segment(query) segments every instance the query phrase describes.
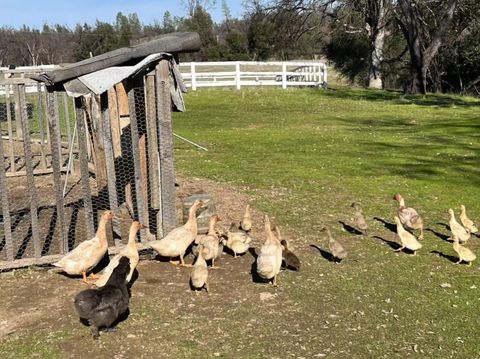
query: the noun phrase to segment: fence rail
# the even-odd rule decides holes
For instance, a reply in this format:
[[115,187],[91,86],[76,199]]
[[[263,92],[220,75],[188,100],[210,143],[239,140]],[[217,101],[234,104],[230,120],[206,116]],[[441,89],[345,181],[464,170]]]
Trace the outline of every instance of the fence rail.
[[189,62],[180,64],[180,70],[187,86],[194,90],[203,87],[236,87],[238,90],[244,86],[281,86],[283,89],[291,86],[304,86],[327,87],[327,68],[325,64],[320,62],[264,62],[242,61],[228,61],[226,62]]

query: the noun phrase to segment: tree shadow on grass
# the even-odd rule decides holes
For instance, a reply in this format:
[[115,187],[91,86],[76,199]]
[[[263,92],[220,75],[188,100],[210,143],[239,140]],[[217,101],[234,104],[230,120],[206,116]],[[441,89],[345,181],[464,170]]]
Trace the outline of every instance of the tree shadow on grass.
[[458,96],[432,94],[422,95],[405,95],[403,92],[391,90],[380,90],[354,89],[346,87],[341,87],[337,88],[329,88],[328,90],[320,92],[322,95],[328,97],[333,97],[342,99],[376,101],[383,102],[387,101],[393,104],[405,105],[409,105],[413,104],[421,106],[444,107],[451,107],[455,106],[470,107],[480,106],[480,101],[468,101]]

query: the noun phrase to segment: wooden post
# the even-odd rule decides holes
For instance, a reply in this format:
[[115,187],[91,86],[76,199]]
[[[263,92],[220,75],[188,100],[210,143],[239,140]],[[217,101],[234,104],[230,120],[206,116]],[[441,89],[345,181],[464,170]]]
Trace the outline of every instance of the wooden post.
[[70,117],[68,105],[68,96],[66,92],[63,92],[62,95],[63,102],[64,108],[64,115],[66,124],[67,134],[67,141],[70,147],[70,145],[72,140],[71,135],[71,130]]
[[41,84],[39,82],[37,85],[37,95],[38,99],[37,103],[38,123],[40,134],[40,142],[41,158],[40,162],[41,168],[46,169],[47,167],[46,157],[45,152],[45,141],[44,118],[44,110],[42,96]]
[[283,63],[282,64],[282,88],[285,89],[287,88],[287,73],[286,75],[287,70],[287,66],[285,62]]
[[191,62],[191,89],[194,91],[196,91],[197,87],[196,80],[195,62]]
[[87,229],[87,233],[88,239],[93,238],[95,234],[94,227],[94,221],[93,208],[90,188],[89,179],[88,157],[87,144],[87,136],[85,128],[85,110],[82,104],[82,98],[75,98],[75,110],[77,121],[78,131],[79,153],[80,167],[82,191],[83,191],[83,198],[85,217],[85,225]]
[[9,85],[5,85],[6,97],[6,101],[7,123],[8,128],[9,144],[9,149],[10,167],[9,172],[13,172],[13,174],[16,170],[15,158],[14,153],[13,133],[12,122],[11,110],[10,93],[10,87]]
[[114,157],[117,158],[121,156],[121,137],[120,118],[119,114],[117,96],[115,89],[116,88],[112,88],[108,90],[108,105],[109,111],[111,132],[112,138],[112,145],[113,149]]
[[237,62],[235,64],[236,85],[236,89],[239,90],[241,89],[241,77],[240,68],[240,64],[241,63]]
[[92,102],[91,121],[92,119],[91,137],[93,141],[94,155],[95,171],[98,189],[100,191],[107,185],[107,181],[106,162],[103,142],[101,136],[101,131],[99,130],[101,127],[101,113],[99,101],[99,97],[94,97]]
[[161,186],[161,191],[163,222],[163,227],[164,233],[167,233],[176,227],[175,194],[175,180],[173,150],[173,137],[171,109],[171,101],[169,83],[169,63],[163,59],[156,67],[157,116],[159,128],[158,130],[159,136],[160,172]]
[[58,240],[61,253],[65,253],[69,251],[67,233],[68,227],[65,222],[64,205],[64,201],[62,189],[61,172],[62,163],[61,148],[58,141],[60,141],[60,129],[57,94],[52,88],[47,88],[47,107],[49,128],[51,135],[51,141],[50,145],[52,156],[52,162],[54,190],[55,196],[57,224],[59,233]]
[[15,119],[22,125],[21,133],[23,133],[23,142],[25,158],[25,163],[28,192],[30,200],[30,211],[31,221],[32,237],[35,257],[41,257],[41,248],[38,225],[38,206],[37,193],[34,181],[33,165],[30,138],[30,134],[25,98],[25,85],[19,85],[15,87],[15,96],[18,101],[18,117]]
[[[110,210],[118,214],[118,200],[116,186],[115,160],[112,144],[112,136],[108,96],[107,92],[102,93],[100,98],[101,106],[102,123],[100,129],[104,149],[107,178],[107,185],[108,189]],[[113,218],[112,225],[117,233],[121,236],[121,231],[120,224],[117,218]],[[115,241],[115,246],[121,246],[121,240],[117,238]]]
[[[143,182],[141,178],[142,174],[140,154],[139,135],[135,102],[135,89],[136,85],[133,80],[130,80],[128,87],[128,98],[130,117],[130,124],[132,144],[132,151],[134,163],[134,171],[135,187],[138,218],[141,223],[146,223],[148,220],[148,210],[144,211],[146,207],[143,198]],[[142,229],[140,237],[142,242],[147,241],[147,234],[145,229]]]
[[[10,213],[10,209],[8,191],[6,177],[5,167],[2,162],[0,166],[0,193],[2,204],[3,224],[5,240],[6,257],[8,261],[12,261],[14,259],[13,252],[12,229],[11,225],[12,225]],[[0,136],[0,159],[4,159],[4,154],[3,141],[2,136]],[[7,103],[9,107],[9,103],[7,102]]]
[[22,132],[21,116],[20,97],[19,85],[13,85],[14,91],[15,106],[14,107],[15,116],[16,132],[16,138],[19,140],[23,139]]
[[149,159],[148,163],[149,167],[148,173],[149,173],[151,203],[152,208],[158,210],[156,216],[156,230],[157,238],[161,238],[164,236],[163,229],[161,203],[161,185],[159,175],[159,165],[158,140],[156,103],[155,86],[155,77],[149,74],[146,78],[146,119],[147,127],[148,149]]

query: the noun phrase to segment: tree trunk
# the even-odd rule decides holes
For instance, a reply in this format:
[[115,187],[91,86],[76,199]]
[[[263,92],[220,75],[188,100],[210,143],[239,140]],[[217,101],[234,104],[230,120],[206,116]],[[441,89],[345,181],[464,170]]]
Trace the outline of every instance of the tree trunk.
[[397,17],[397,21],[407,42],[411,59],[411,85],[407,88],[407,92],[412,93],[420,93],[425,94],[427,89],[427,71],[433,59],[438,52],[442,44],[449,25],[451,22],[457,5],[459,0],[449,0],[445,11],[439,22],[440,25],[433,35],[429,45],[423,51],[421,45],[421,37],[426,47],[426,42],[428,37],[426,33],[421,33],[421,27],[419,24],[419,10],[414,8],[418,5],[408,0],[399,0],[399,4],[405,21],[403,21]]
[[381,65],[383,61],[383,49],[387,30],[386,29],[386,7],[385,0],[368,0],[368,7],[366,17],[367,31],[370,36],[369,67],[368,81],[367,86],[371,88],[382,89],[383,85],[381,69]]

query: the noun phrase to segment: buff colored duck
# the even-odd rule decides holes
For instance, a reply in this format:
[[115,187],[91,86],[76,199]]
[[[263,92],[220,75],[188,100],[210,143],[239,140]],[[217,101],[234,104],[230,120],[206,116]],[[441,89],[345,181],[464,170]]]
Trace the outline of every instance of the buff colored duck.
[[252,226],[252,220],[250,210],[250,206],[248,203],[246,206],[244,215],[240,225],[242,230],[248,232],[251,230]]
[[232,223],[230,228],[227,232],[227,239],[228,240],[224,241],[225,246],[229,248],[234,254],[234,258],[236,259],[238,254],[242,254],[248,251],[250,246],[251,238],[246,232],[236,227],[235,223]]
[[395,194],[393,199],[397,201],[399,205],[398,216],[403,226],[409,229],[420,230],[420,234],[418,238],[421,241],[424,237],[424,231],[423,226],[424,228],[423,220],[416,210],[410,207],[406,207],[404,199],[400,194]]
[[[196,211],[205,203],[199,200],[196,200],[189,209],[189,217],[186,223],[182,226],[176,228],[171,231],[163,238],[159,240],[149,242],[148,245],[152,248],[159,254],[164,257],[180,257],[180,266],[186,266],[183,258],[187,249],[197,236],[197,224]],[[172,264],[178,264],[178,262],[171,261]]]
[[121,257],[127,257],[130,262],[130,268],[126,280],[130,283],[134,271],[139,261],[139,256],[138,251],[136,245],[136,240],[137,234],[140,229],[145,228],[141,223],[135,221],[130,225],[129,237],[127,245],[116,255],[111,259],[108,265],[102,272],[100,278],[93,283],[98,287],[103,287],[107,282],[113,271],[118,265],[119,261]]
[[466,243],[469,239],[471,235],[471,233],[465,228],[460,224],[457,221],[455,217],[454,211],[451,209],[449,209],[448,212],[450,216],[449,223],[450,229],[454,239],[456,236],[460,243]]
[[[328,238],[329,242],[328,246],[331,253],[333,257],[341,261],[342,260],[346,257],[348,253],[347,252],[341,244],[333,238],[330,231],[328,227],[324,226],[326,227],[321,228],[320,231],[326,231],[327,233]],[[335,263],[340,263],[337,261],[335,261]]]
[[[88,283],[86,276],[86,272],[88,272],[96,266],[106,253],[108,249],[107,232],[107,222],[115,217],[113,211],[107,210],[101,216],[95,237],[81,243],[74,249],[53,265],[62,269],[67,273],[71,275],[83,275],[83,283]],[[93,273],[90,277],[94,278]]]
[[211,268],[218,268],[214,266],[215,259],[219,258],[220,250],[223,248],[220,243],[221,240],[217,230],[215,228],[215,224],[222,220],[218,215],[214,215],[210,217],[208,234],[205,236],[199,236],[195,239],[195,243],[199,244],[198,248],[193,252],[197,256],[200,249],[200,245],[202,245],[205,251],[204,258],[206,261],[211,260],[212,264]]
[[455,235],[453,238],[453,248],[458,255],[460,259],[455,263],[457,264],[461,263],[463,261],[467,262],[470,267],[472,263],[476,258],[476,255],[469,249],[461,245],[460,244],[458,239]]
[[395,216],[394,219],[397,226],[397,233],[401,241],[401,247],[395,250],[396,251],[400,251],[406,248],[412,251],[414,255],[416,255],[416,251],[423,247],[422,246],[422,245],[413,234],[404,229],[401,222],[400,218],[397,216]]
[[479,231],[477,226],[475,224],[471,219],[467,217],[466,210],[465,206],[462,203],[461,208],[460,221],[462,222],[463,226],[467,229],[472,233],[475,233]]
[[257,258],[257,272],[261,278],[272,280],[272,284],[275,286],[277,285],[276,278],[280,270],[282,262],[282,247],[279,241],[274,234],[271,229],[271,225],[269,217],[265,215],[265,229],[266,239],[264,243],[260,249],[260,252]]

